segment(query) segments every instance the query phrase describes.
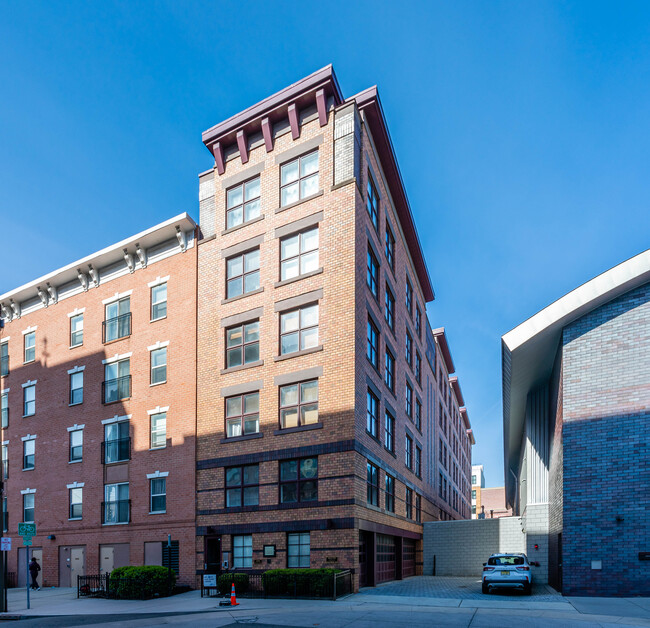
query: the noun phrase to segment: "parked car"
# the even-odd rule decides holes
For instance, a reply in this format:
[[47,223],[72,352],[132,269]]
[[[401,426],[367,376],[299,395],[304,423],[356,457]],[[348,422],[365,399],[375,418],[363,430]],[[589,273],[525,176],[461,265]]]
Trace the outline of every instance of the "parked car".
[[482,590],[483,594],[488,594],[492,588],[512,588],[521,589],[525,595],[529,595],[531,591],[533,577],[532,575],[531,566],[535,564],[528,561],[526,554],[520,553],[500,553],[491,555],[486,563],[483,563]]

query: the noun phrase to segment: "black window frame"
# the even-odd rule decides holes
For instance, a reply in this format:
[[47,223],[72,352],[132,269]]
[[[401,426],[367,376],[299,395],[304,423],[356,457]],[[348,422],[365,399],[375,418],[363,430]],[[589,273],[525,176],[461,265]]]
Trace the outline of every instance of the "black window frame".
[[385,366],[384,381],[388,389],[394,394],[395,390],[395,365],[396,361],[395,357],[391,351],[386,346],[385,351]]
[[395,418],[389,410],[385,409],[384,436],[384,446],[387,451],[394,455],[395,451]]
[[385,290],[384,317],[390,329],[394,332],[395,326],[395,296],[390,288],[386,282]]
[[366,284],[374,298],[378,301],[379,295],[380,267],[379,262],[372,247],[368,241],[367,250],[366,277]]
[[380,332],[377,326],[376,326],[372,317],[368,316],[367,329],[367,347],[366,356],[371,365],[377,370],[379,370],[380,344]]
[[385,477],[385,511],[395,513],[395,478],[386,472]]
[[379,439],[379,408],[380,404],[379,399],[375,393],[369,388],[367,390],[367,405],[366,430],[369,435],[375,439]]
[[367,460],[367,504],[377,507],[379,507],[379,467]]
[[407,487],[405,497],[405,513],[407,519],[412,520],[413,518],[413,496],[414,492],[412,488]]
[[[259,464],[240,465],[226,467],[224,471],[224,507],[228,509],[245,507],[252,508],[259,506],[259,488],[260,484],[259,477]],[[229,473],[235,470],[239,471],[240,482],[237,484],[229,483]],[[256,470],[256,482],[247,482],[245,469],[254,469]],[[247,488],[250,495],[254,494],[249,490],[255,488],[256,499],[256,503],[245,504]],[[239,503],[230,505],[229,501],[229,495],[239,493]]]
[[[307,456],[309,457],[293,458],[279,461],[278,475],[279,483],[279,503],[312,503],[318,501],[319,477],[318,475],[319,471],[318,456]],[[283,465],[287,465],[292,462],[296,462],[296,479],[282,480],[282,469]],[[314,460],[316,472],[314,476],[301,477],[302,473],[302,463],[307,460]],[[301,489],[303,485],[313,481],[315,488],[315,493],[314,497],[307,499],[303,499]],[[283,486],[295,485],[295,501],[283,500]]]
[[413,471],[413,438],[407,433],[405,436],[405,465],[409,470]]
[[387,260],[389,266],[394,272],[395,266],[395,238],[391,227],[390,226],[388,219],[386,219],[386,223],[385,244],[385,256]]
[[408,381],[406,381],[405,388],[405,412],[407,417],[412,421],[413,419],[413,388]]
[[375,182],[370,171],[368,171],[368,182],[367,189],[366,208],[372,224],[376,231],[379,231],[380,198]]

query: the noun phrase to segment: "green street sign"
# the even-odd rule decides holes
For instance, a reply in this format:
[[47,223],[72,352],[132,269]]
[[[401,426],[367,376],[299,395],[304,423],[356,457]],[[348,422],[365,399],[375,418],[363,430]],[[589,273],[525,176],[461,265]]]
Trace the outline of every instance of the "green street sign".
[[18,534],[24,537],[31,537],[36,535],[36,523],[18,523]]
[[31,546],[32,544],[32,537],[23,537],[23,545],[26,546]]

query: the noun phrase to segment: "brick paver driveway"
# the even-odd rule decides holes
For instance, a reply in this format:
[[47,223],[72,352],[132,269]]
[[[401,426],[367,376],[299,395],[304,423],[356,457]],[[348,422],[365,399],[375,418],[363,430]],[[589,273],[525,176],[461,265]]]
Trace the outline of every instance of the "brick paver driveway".
[[428,597],[433,598],[481,600],[510,600],[519,599],[540,602],[544,601],[555,602],[563,600],[560,594],[552,591],[544,585],[533,585],[533,590],[531,596],[527,596],[517,591],[500,590],[486,595],[481,592],[481,581],[480,577],[415,576],[401,581],[395,581],[380,585],[374,588],[368,587],[360,590],[360,595],[387,596]]

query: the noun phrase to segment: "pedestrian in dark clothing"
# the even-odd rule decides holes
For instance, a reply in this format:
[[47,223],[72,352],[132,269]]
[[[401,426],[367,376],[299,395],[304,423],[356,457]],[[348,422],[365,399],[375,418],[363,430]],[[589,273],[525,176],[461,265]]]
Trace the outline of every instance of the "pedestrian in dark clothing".
[[29,565],[29,572],[32,580],[31,585],[31,589],[40,590],[40,587],[37,582],[38,574],[40,572],[41,568],[37,561],[35,557],[32,557],[31,561]]

